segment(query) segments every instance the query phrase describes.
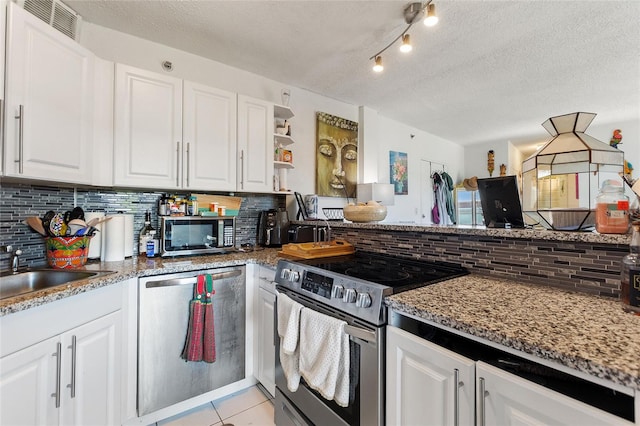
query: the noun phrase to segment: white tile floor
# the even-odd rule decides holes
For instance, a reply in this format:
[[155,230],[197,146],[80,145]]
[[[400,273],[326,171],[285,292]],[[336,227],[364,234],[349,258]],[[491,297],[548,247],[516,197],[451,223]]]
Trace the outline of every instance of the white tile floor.
[[261,426],[274,426],[274,411],[273,404],[269,397],[256,386],[254,386],[224,398],[217,400],[161,421],[155,425],[160,426],[170,425],[175,426],[222,426],[230,423],[236,426],[246,426],[250,425]]

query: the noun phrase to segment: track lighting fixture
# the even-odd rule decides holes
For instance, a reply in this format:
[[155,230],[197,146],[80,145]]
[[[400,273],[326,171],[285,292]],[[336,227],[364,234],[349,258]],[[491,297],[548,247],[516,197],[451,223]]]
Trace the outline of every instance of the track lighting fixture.
[[400,51],[404,53],[408,53],[412,50],[412,46],[410,42],[410,35],[405,33],[402,37],[402,43],[400,47]]
[[434,26],[438,21],[435,10],[435,5],[431,3],[434,0],[427,0],[426,3],[417,2],[411,3],[404,8],[404,17],[405,21],[408,25],[404,31],[390,43],[381,50],[369,58],[370,60],[374,60],[373,70],[376,72],[380,72],[384,69],[382,63],[382,59],[381,55],[398,40],[403,40],[400,49],[404,53],[412,51],[412,46],[410,42],[410,37],[408,33],[409,29],[424,16],[426,11],[426,17],[423,23],[427,26]]
[[376,56],[375,58],[375,62],[373,67],[373,71],[376,72],[382,72],[384,68],[382,64],[382,60],[381,56]]

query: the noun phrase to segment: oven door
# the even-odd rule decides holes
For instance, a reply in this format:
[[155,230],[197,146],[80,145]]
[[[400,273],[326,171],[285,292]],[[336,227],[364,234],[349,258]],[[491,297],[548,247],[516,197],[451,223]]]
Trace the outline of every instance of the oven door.
[[280,343],[277,331],[277,311],[274,331],[276,340],[276,382],[275,417],[277,426],[306,424],[327,425],[383,425],[384,416],[384,327],[378,327],[362,322],[304,296],[277,285],[278,292],[285,294],[305,307],[348,322],[345,331],[349,336],[351,356],[350,373],[358,372],[356,382],[348,407],[341,407],[334,402],[326,400],[316,391],[310,388],[302,377],[297,391],[292,392],[287,388],[286,379],[280,363],[279,354]]

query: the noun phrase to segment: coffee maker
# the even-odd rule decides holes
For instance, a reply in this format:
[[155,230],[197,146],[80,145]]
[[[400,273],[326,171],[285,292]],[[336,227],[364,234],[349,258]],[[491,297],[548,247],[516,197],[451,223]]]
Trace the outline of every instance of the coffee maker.
[[283,209],[276,210],[274,209],[262,211],[260,214],[258,224],[258,228],[257,243],[262,246],[271,247],[277,247],[282,245],[288,243],[288,236],[289,220],[287,211]]

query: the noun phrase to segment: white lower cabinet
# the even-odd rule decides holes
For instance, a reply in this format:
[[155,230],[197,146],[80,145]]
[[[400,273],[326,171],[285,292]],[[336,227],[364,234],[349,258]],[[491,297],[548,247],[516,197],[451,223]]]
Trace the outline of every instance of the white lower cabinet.
[[[88,294],[76,296],[0,318],[2,349],[0,361],[0,425],[109,425],[120,424],[122,364],[121,339],[121,311],[115,306],[122,301],[120,286],[113,286],[119,288],[105,291],[95,290],[97,299]],[[50,332],[57,328],[57,334]],[[92,310],[95,315],[90,319]]]
[[613,415],[509,373],[478,360],[476,366],[478,407],[478,425],[485,425],[633,425],[633,424]]
[[474,421],[474,361],[468,359],[395,327],[387,326],[386,378],[387,382],[386,425],[472,425]]
[[275,394],[275,355],[274,332],[274,309],[276,298],[274,286],[274,277],[275,271],[265,267],[261,266],[257,268],[259,286],[256,286],[257,294],[254,328],[257,332],[254,362],[254,369],[256,378],[273,397]]
[[[629,421],[537,384],[481,361],[474,361],[396,327],[387,326],[386,373],[386,425],[393,425],[522,425],[639,425]],[[636,413],[639,405],[636,401]]]

